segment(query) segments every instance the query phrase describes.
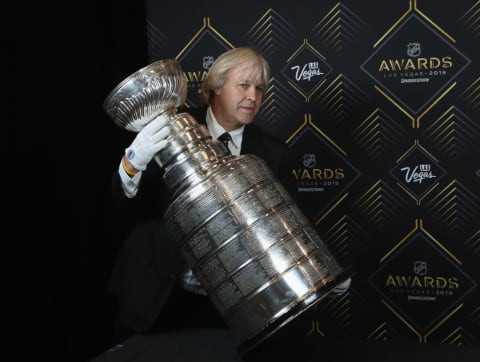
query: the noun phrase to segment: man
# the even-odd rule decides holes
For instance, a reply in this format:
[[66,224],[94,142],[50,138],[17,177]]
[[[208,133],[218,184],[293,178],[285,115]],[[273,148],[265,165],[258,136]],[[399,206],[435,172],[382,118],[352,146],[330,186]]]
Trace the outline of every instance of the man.
[[[110,283],[110,289],[118,298],[119,329],[117,339],[126,338],[129,334],[151,332],[186,326],[225,327],[221,317],[203,290],[191,276],[178,252],[174,242],[161,221],[164,212],[170,203],[170,193],[162,186],[160,168],[151,158],[167,145],[169,132],[166,117],[160,116],[144,127],[126,150],[119,167],[112,177],[113,198],[122,216],[128,215],[127,220],[135,225],[121,249]],[[201,94],[204,106],[200,108],[187,110],[200,123],[205,124],[214,140],[227,132],[230,137],[228,148],[233,155],[252,154],[264,159],[275,175],[281,180],[286,169],[283,165],[286,160],[287,146],[252,123],[262,103],[270,75],[269,64],[261,54],[251,48],[241,47],[222,53],[212,65],[202,85]]]

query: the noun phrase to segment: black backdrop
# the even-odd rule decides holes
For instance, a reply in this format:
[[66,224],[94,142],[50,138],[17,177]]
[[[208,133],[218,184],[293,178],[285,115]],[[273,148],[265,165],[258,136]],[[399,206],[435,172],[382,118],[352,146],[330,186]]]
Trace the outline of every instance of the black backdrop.
[[6,305],[4,332],[7,336],[0,359],[7,361],[30,361],[40,359],[52,361],[85,361],[111,346],[111,327],[114,304],[106,292],[106,285],[116,247],[112,242],[118,238],[110,227],[109,184],[127,135],[110,121],[100,107],[109,90],[127,75],[147,62],[145,10],[142,2],[126,0],[97,2],[88,0],[48,3],[8,2],[2,15],[7,48],[4,54],[9,62],[3,73],[7,99],[4,121],[8,131],[3,133],[11,169],[6,188],[4,210],[7,215],[4,233],[6,268],[4,275]]
[[[29,4],[8,2],[4,18],[8,63],[3,76],[9,101],[4,111],[8,134],[4,151],[5,199],[4,210],[8,215],[4,235],[8,316],[7,360],[30,360],[41,356],[53,361],[84,361],[110,347],[114,303],[105,290],[120,234],[116,220],[110,220],[109,182],[123,149],[132,135],[116,127],[100,109],[105,96],[124,77],[158,57],[178,57],[187,69],[195,64],[188,45],[205,23],[224,47],[246,43],[267,46],[277,80],[273,94],[277,106],[262,115],[262,123],[278,132],[292,146],[292,170],[304,167],[298,157],[319,152],[330,153],[328,163],[351,167],[362,175],[345,197],[345,189],[331,189],[326,198],[319,198],[309,212],[324,237],[346,265],[357,273],[351,292],[342,302],[349,308],[323,304],[316,315],[308,315],[301,333],[356,333],[366,338],[389,339],[404,336],[423,341],[430,336],[417,326],[425,326],[444,343],[475,344],[479,340],[478,259],[478,219],[470,219],[478,213],[478,176],[461,177],[465,169],[478,172],[478,100],[475,85],[478,80],[478,30],[474,30],[479,16],[471,18],[479,2],[467,1],[445,3],[418,1],[419,11],[433,22],[427,24],[450,43],[447,34],[456,39],[455,46],[473,61],[456,79],[456,89],[435,100],[399,102],[388,90],[392,88],[374,79],[359,67],[374,53],[374,45],[414,3],[406,0],[393,2],[371,1],[369,6],[353,1],[247,3],[234,8],[225,2],[183,2],[182,7],[150,1],[149,13],[140,1],[76,1],[65,4]],[[449,276],[462,275],[462,290],[469,290],[468,299],[439,307],[441,319],[431,328],[431,314],[423,321],[413,309],[403,306],[392,293],[403,290],[380,286],[388,273],[408,273],[401,261],[421,251],[431,264],[443,265]],[[332,68],[327,81],[318,89],[287,80],[286,63],[303,44]],[[426,163],[439,165],[438,172],[446,170],[446,177],[426,196],[425,189],[405,187],[392,164],[410,159],[407,144],[411,144],[416,159],[427,157]],[[458,125],[473,123],[459,152],[451,152],[448,142],[422,142],[439,136],[432,125],[447,124],[441,114],[455,115]],[[319,89],[335,89],[336,80],[345,86],[342,112],[332,112]],[[432,196],[453,193],[459,198],[455,220],[445,218]],[[339,46],[318,30],[327,26],[321,19],[345,21],[346,34]],[[352,136],[369,137],[359,131],[374,130],[367,125],[386,127],[379,152],[370,143]],[[375,207],[360,208],[379,192],[388,206],[382,218],[372,219]],[[271,25],[278,32],[263,44],[252,30],[264,30],[261,25]],[[411,107],[432,106],[425,114]],[[350,234],[343,242],[335,230]],[[449,187],[458,179],[463,187]],[[404,256],[390,259],[401,250]],[[270,20],[258,22],[266,13]],[[376,73],[366,62],[364,69]],[[208,55],[214,55],[218,48],[212,48]],[[341,157],[345,148],[349,157]],[[294,179],[292,189],[300,185]],[[446,111],[454,104],[454,112]]]

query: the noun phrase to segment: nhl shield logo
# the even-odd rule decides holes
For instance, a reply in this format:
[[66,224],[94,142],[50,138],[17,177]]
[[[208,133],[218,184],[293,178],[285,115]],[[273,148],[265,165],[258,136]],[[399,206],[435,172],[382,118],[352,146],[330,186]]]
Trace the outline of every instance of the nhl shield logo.
[[214,61],[214,57],[212,56],[204,56],[202,60],[203,60],[203,67],[206,71],[207,70],[210,68]]
[[421,46],[419,42],[413,42],[407,44],[407,52],[408,56],[415,58],[420,56],[421,54]]
[[427,271],[427,263],[424,261],[415,261],[414,264],[414,273],[418,275],[426,275]]

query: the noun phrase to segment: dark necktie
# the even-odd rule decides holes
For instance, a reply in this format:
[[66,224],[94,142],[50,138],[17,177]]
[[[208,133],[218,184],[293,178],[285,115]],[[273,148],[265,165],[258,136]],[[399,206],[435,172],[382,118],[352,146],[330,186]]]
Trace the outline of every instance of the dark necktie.
[[225,145],[226,149],[229,154],[231,153],[228,146],[229,141],[233,140],[228,132],[226,132],[224,133],[218,137],[218,141],[219,140]]

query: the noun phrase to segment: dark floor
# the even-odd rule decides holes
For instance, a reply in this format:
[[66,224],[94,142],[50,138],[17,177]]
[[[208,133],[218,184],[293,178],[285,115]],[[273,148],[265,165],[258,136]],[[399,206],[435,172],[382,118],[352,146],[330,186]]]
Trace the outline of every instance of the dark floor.
[[194,329],[155,335],[137,335],[128,339],[122,344],[114,347],[91,360],[91,362],[187,362],[242,362],[288,361],[297,362],[339,362],[354,361],[377,362],[424,362],[428,361],[443,362],[480,362],[480,346],[458,346],[438,344],[421,344],[395,341],[381,342],[373,342],[352,338],[335,338],[314,336],[314,339],[299,339],[273,336],[242,356],[238,351],[232,335],[227,330],[211,329]]

